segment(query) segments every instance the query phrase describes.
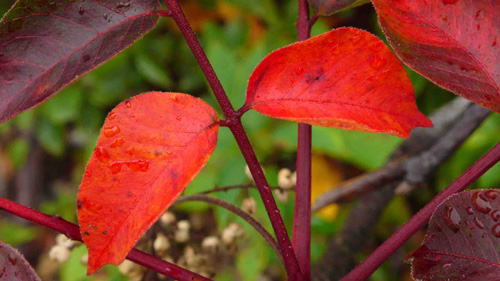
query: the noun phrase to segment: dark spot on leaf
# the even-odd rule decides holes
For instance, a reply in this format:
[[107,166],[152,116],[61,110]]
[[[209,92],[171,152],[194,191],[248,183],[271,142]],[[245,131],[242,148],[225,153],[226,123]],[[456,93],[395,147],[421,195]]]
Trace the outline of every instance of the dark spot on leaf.
[[84,235],[90,235],[90,233],[88,232],[84,232]]

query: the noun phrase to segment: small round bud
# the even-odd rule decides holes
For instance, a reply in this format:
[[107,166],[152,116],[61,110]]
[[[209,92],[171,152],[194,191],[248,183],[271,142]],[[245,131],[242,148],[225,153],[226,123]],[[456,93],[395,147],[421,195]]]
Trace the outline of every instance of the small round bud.
[[175,215],[171,212],[166,212],[160,217],[160,221],[161,225],[165,227],[171,224],[176,221],[176,219]]
[[284,168],[280,170],[278,174],[278,186],[284,189],[289,189],[293,187],[295,184],[296,180],[295,178],[295,183],[292,177],[292,173],[289,169],[285,168]]
[[228,245],[232,244],[235,240],[235,234],[233,230],[229,228],[227,228],[223,230],[221,235],[221,239],[223,243],[223,244]]
[[153,246],[154,250],[160,255],[166,252],[170,247],[170,243],[167,237],[161,233],[159,233],[154,241]]
[[181,230],[189,231],[190,227],[190,225],[189,221],[185,220],[182,220],[177,223],[177,227],[180,231]]
[[202,248],[207,252],[213,253],[217,252],[219,247],[220,241],[218,237],[213,236],[209,236],[205,238],[202,243]]
[[184,254],[183,256],[185,259],[187,265],[191,267],[196,267],[197,265],[197,257],[194,249],[190,246],[186,246],[184,250]]
[[242,226],[236,223],[232,223],[229,225],[229,229],[231,229],[234,233],[236,238],[242,237],[244,234],[244,230]]
[[277,200],[281,201],[282,202],[287,202],[289,196],[288,191],[279,189],[276,189],[274,193]]
[[56,244],[65,247],[69,249],[75,245],[75,243],[73,240],[69,239],[63,234],[58,234],[55,239],[56,240]]
[[242,203],[242,208],[243,210],[251,215],[255,214],[256,210],[256,201],[251,197],[247,197],[249,198],[245,198]]
[[49,252],[49,258],[60,263],[64,263],[65,262],[69,259],[70,255],[70,250],[67,248],[63,246],[59,245],[54,245]]
[[254,181],[253,177],[249,168],[247,164],[245,167],[245,173],[248,179],[251,179],[249,180]]

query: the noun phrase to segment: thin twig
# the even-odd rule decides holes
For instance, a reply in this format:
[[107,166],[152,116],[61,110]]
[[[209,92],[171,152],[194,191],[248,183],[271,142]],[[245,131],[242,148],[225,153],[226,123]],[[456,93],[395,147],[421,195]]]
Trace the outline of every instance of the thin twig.
[[[245,185],[235,185],[220,187],[216,187],[212,189],[198,193],[201,194],[209,194],[217,192],[226,192],[230,190],[237,189],[253,189],[258,187],[252,184],[247,184]],[[284,191],[284,189],[279,187],[270,187],[271,190],[277,190]],[[295,188],[291,188],[286,190],[290,192],[295,192]]]
[[[70,239],[82,242],[80,231],[78,225],[69,222],[57,216],[51,216],[21,205],[3,198],[0,198],[0,209],[22,218],[26,219],[64,234]],[[134,248],[129,253],[126,258],[129,260],[172,278],[178,280],[183,280],[187,281],[198,280],[211,281],[209,279],[165,261],[149,254]]]
[[240,217],[252,226],[266,241],[272,248],[280,260],[283,265],[285,265],[284,259],[279,248],[279,246],[275,240],[271,235],[260,223],[247,213],[232,204],[218,198],[213,197],[201,194],[194,195],[189,195],[180,197],[172,204],[175,205],[185,202],[194,201],[200,201],[219,206],[235,214]]
[[286,258],[285,263],[288,279],[292,281],[300,280],[304,280],[289,238],[282,218],[266,179],[241,122],[241,114],[235,111],[228,98],[217,76],[206,55],[181,9],[177,0],[165,0],[167,6],[171,12],[171,15],[179,28],[188,45],[192,51],[214,94],[219,103],[226,118],[226,123],[231,131],[243,155],[257,186],[277,238],[281,251]]
[[[310,125],[306,124],[298,124],[298,137],[297,160],[297,178],[295,202],[293,232],[293,246],[302,272],[306,281],[310,281],[310,259],[311,229],[311,167],[312,155],[311,151],[312,143],[312,130]],[[296,25],[298,40],[301,41],[307,40],[310,36],[311,27],[309,19],[309,5],[307,0],[298,0],[298,17]]]

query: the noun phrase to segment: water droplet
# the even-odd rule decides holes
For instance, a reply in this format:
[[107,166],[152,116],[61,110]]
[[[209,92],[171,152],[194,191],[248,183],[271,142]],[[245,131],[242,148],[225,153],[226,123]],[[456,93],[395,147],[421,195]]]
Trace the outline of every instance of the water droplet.
[[489,203],[482,198],[481,194],[481,192],[475,192],[471,199],[472,206],[477,210],[485,214],[489,213],[491,211],[491,207]]
[[131,101],[125,101],[125,105],[127,108],[131,108],[132,106],[130,102]]
[[86,12],[85,11],[83,7],[84,6],[79,6],[78,12],[81,16],[82,15]]
[[356,44],[360,41],[361,37],[359,36],[352,36],[350,39],[353,44]]
[[95,151],[95,154],[97,158],[100,162],[108,162],[110,158],[110,156],[107,151],[103,148],[101,147],[97,147]]
[[295,73],[296,75],[300,75],[304,72],[304,68],[300,66],[295,69]]
[[114,140],[110,146],[112,148],[114,148],[121,147],[125,141],[123,138],[118,138]]
[[0,52],[0,57],[4,56],[4,53],[2,52]]
[[492,231],[493,235],[494,235],[498,238],[500,238],[500,224],[495,224],[492,229]]
[[182,119],[180,116],[176,116],[176,120],[179,121],[183,120]]
[[384,44],[381,42],[374,42],[374,43],[370,45],[369,49],[375,52],[379,52],[383,48]]
[[454,4],[458,2],[458,0],[443,0],[442,2],[446,5],[450,4]]
[[370,66],[377,70],[379,69],[385,65],[387,61],[385,58],[375,55],[369,60]]
[[491,213],[491,217],[496,223],[500,218],[500,211],[496,210]]
[[80,200],[77,200],[77,209],[81,209],[81,208],[83,204]]
[[176,102],[177,102],[177,94],[172,94],[170,97],[171,101]]
[[109,138],[114,136],[120,132],[120,130],[118,126],[110,126],[108,127],[104,127],[103,130],[104,135]]
[[116,6],[117,9],[123,8],[130,7],[130,3],[127,3],[119,2]]
[[116,113],[115,112],[111,112],[110,114],[109,112],[107,119],[112,120],[114,120],[116,116]]
[[103,17],[106,21],[108,17],[108,15],[106,13],[104,15],[103,13]]
[[486,233],[484,233],[480,236],[483,238],[487,237],[486,236]]
[[149,168],[149,161],[147,160],[133,160],[135,161],[130,161],[126,162],[127,166],[131,169],[135,171],[140,171],[144,172],[148,170]]
[[112,174],[116,174],[116,173],[120,172],[123,164],[123,162],[117,162],[119,161],[115,162],[114,162],[108,165],[108,168],[111,170]]
[[446,206],[445,209],[445,214],[444,216],[445,222],[450,229],[455,233],[459,231],[460,229],[459,225],[461,221],[460,216],[456,210],[456,209],[450,206]]
[[468,207],[467,206],[466,211],[469,215],[473,215],[474,213],[473,208],[472,207]]
[[88,55],[84,55],[83,57],[83,61],[86,62],[88,62],[90,60],[90,56]]
[[499,194],[498,191],[494,190],[489,190],[484,193],[486,197],[492,199],[496,199],[496,198],[498,195]]
[[475,216],[473,220],[474,222],[480,229],[484,229],[484,224],[476,217]]

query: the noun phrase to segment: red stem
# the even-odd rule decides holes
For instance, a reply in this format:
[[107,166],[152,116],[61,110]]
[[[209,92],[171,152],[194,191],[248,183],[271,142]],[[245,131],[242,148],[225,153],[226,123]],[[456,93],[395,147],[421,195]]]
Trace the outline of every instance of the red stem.
[[194,33],[178,3],[178,0],[165,0],[172,17],[176,23],[192,51],[217,99],[226,118],[226,124],[233,134],[247,163],[258,188],[260,194],[270,219],[282,253],[285,258],[285,265],[288,276],[288,280],[304,280],[300,271],[298,263],[280,213],[261,167],[245,132],[240,119],[242,112],[236,112],[230,102],[206,55]]
[[[64,234],[69,238],[73,240],[82,241],[78,225],[74,224],[63,219],[61,217],[48,215],[24,206],[0,197],[0,208],[12,214],[52,229]],[[133,248],[126,258],[129,260],[158,272],[176,280],[182,280],[189,281],[196,280],[211,281],[209,279],[167,262],[142,251]]]
[[483,156],[451,184],[444,190],[440,193],[415,215],[404,225],[373,252],[370,256],[347,275],[340,281],[355,281],[366,280],[388,257],[422,227],[426,224],[434,211],[445,199],[454,194],[464,190],[478,178],[491,168],[495,164],[500,160],[500,143]]
[[[294,215],[293,240],[293,246],[302,272],[306,281],[310,281],[310,253],[311,231],[311,145],[312,133],[311,126],[307,124],[298,124],[298,139],[297,162],[297,180]],[[310,38],[311,26],[309,19],[309,6],[306,0],[298,0],[298,17],[296,25],[298,40],[303,41]]]

